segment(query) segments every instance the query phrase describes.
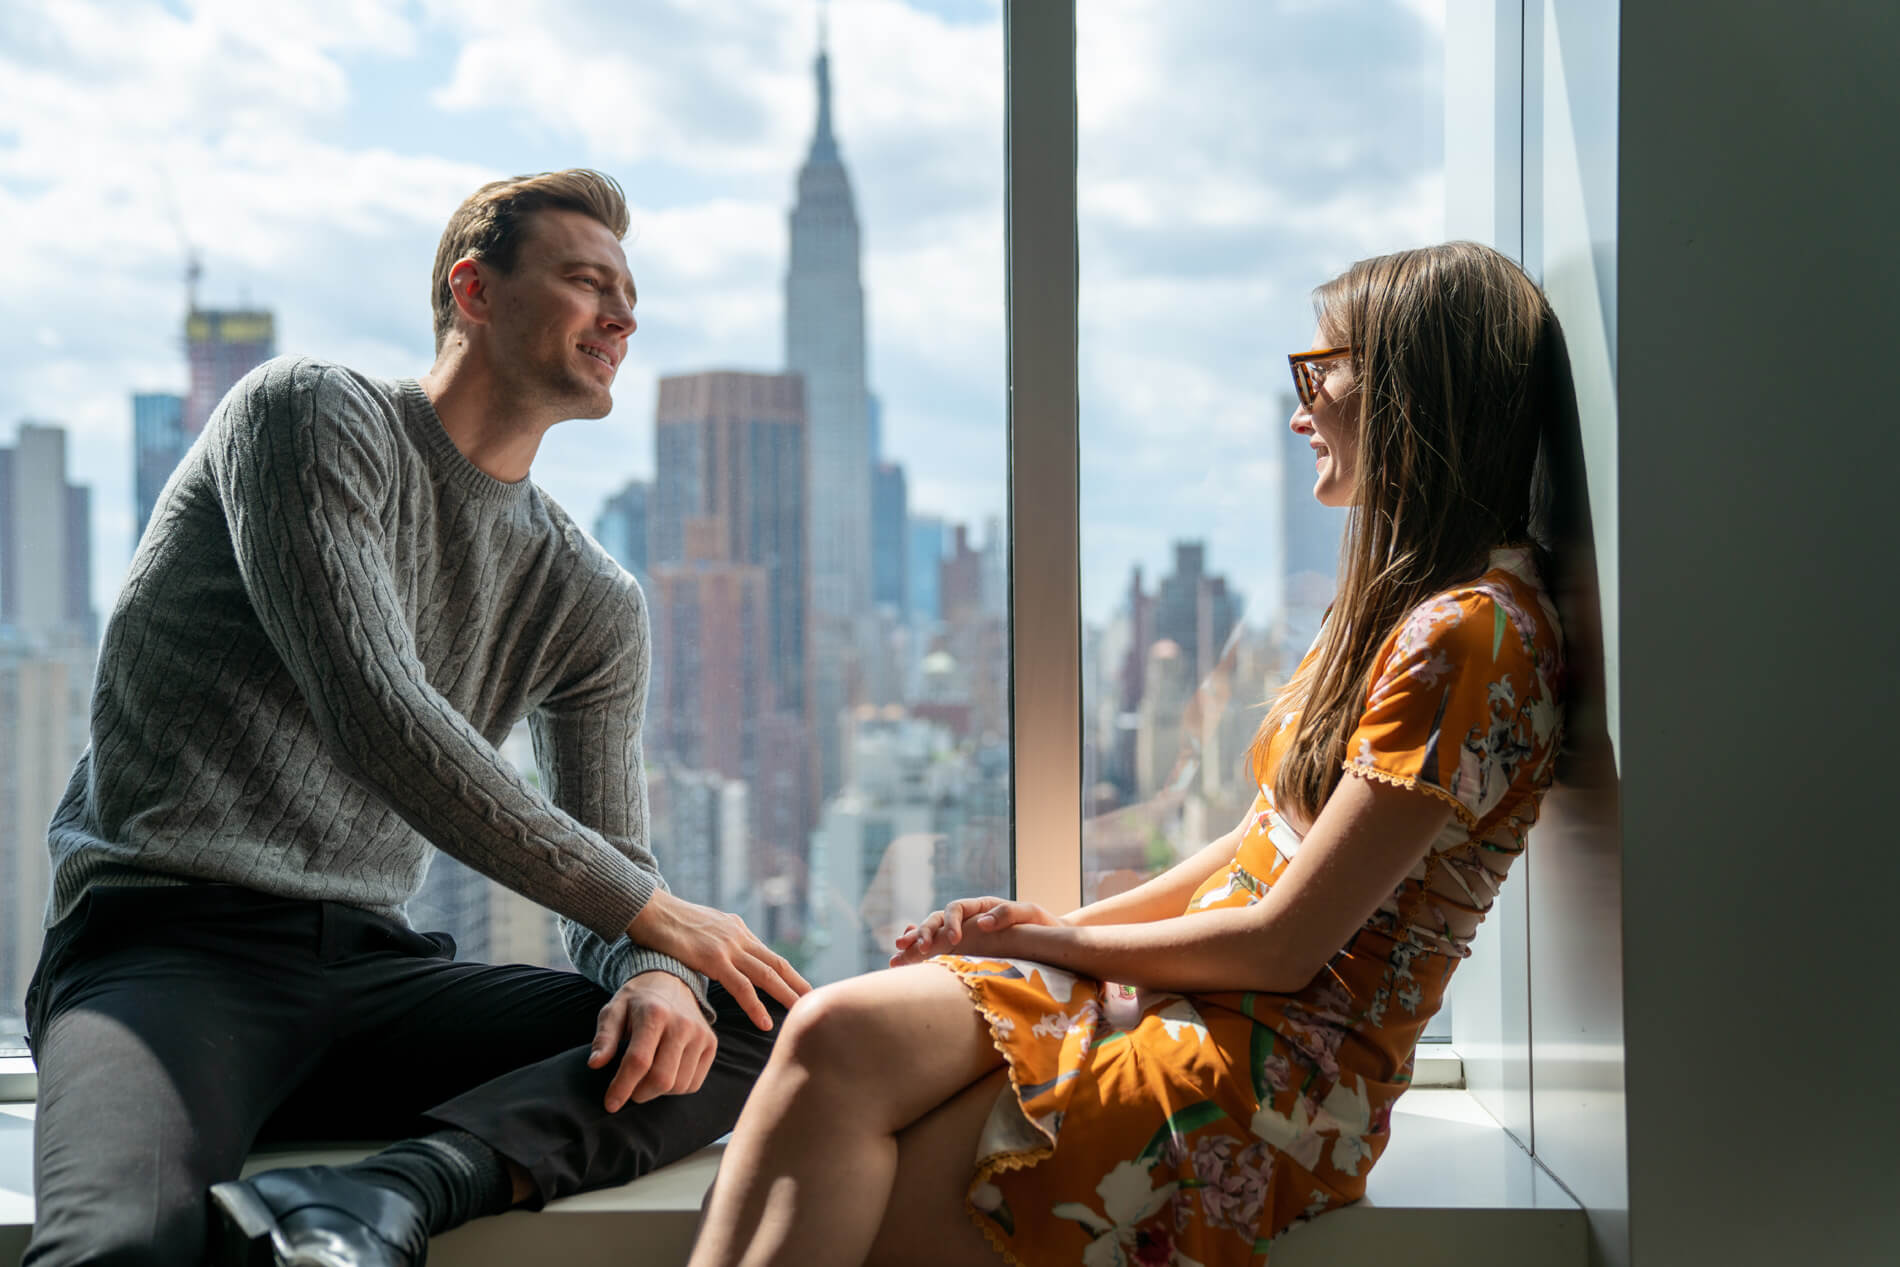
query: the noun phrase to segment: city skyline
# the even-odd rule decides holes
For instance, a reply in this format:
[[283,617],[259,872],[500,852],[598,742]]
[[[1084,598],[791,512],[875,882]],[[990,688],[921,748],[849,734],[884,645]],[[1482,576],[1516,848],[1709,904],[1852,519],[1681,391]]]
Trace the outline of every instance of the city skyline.
[[[852,134],[833,106],[829,49],[820,42],[808,67],[807,138],[792,204],[779,221],[789,260],[780,280],[782,355],[752,369],[708,368],[700,356],[647,364],[649,456],[591,457],[600,500],[569,508],[641,576],[654,638],[645,741],[657,832],[686,886],[775,930],[827,976],[876,965],[888,922],[914,907],[1006,883],[1009,724],[1005,530],[985,498],[946,508],[912,497],[935,486],[904,446],[912,383],[873,392],[879,292],[863,272],[864,243],[883,227],[860,216],[842,142]],[[1251,795],[1237,778],[1251,704],[1287,656],[1263,626],[1326,587],[1328,519],[1302,504],[1298,446],[1283,430],[1266,452],[1277,479],[1262,490],[1237,487],[1268,547],[1252,558],[1164,519],[1121,514],[1093,545],[1150,534],[1113,563],[1116,583],[1088,612],[1086,854],[1090,885],[1109,892],[1168,862],[1175,837],[1197,835]],[[130,393],[131,434],[122,461],[136,472],[135,511],[143,519],[176,456],[235,377],[277,349],[277,295],[248,296],[239,308],[199,305],[198,249],[181,233],[190,303],[178,342],[187,390]],[[469,955],[559,955],[548,915],[453,864],[432,875],[417,909],[455,931]],[[561,501],[561,464],[541,460],[535,478]],[[504,749],[530,778],[534,761],[516,735]],[[1280,566],[1311,578],[1298,596],[1279,585]],[[68,521],[87,496],[82,485],[66,492]],[[1084,429],[1083,466],[1102,456]],[[1084,381],[1085,417],[1102,382]],[[1288,529],[1314,538],[1283,549]],[[87,540],[89,521],[66,533]]]
[[[0,311],[19,338],[0,351],[0,442],[21,416],[70,426],[76,479],[96,490],[95,602],[105,607],[132,553],[128,401],[134,391],[184,392],[178,349],[184,255],[162,192],[169,182],[186,235],[204,251],[201,305],[274,309],[279,350],[328,356],[376,374],[416,374],[428,364],[427,268],[447,212],[483,179],[588,162],[619,176],[636,206],[628,248],[643,296],[642,322],[607,420],[556,427],[536,464],[536,479],[584,523],[629,479],[650,479],[653,386],[661,372],[781,368],[781,295],[794,162],[809,138],[816,9],[806,0],[771,0],[710,12],[357,0],[344,24],[317,4],[287,3],[269,25],[244,24],[214,5],[32,1],[8,8],[0,67],[20,89],[0,105],[0,209],[24,229],[22,274]],[[1078,32],[1082,223],[1084,603],[1092,621],[1104,619],[1131,560],[1159,573],[1174,539],[1206,539],[1244,593],[1268,594],[1276,515],[1259,497],[1277,483],[1281,353],[1311,336],[1307,289],[1358,255],[1430,237],[1436,213],[1435,6],[1394,2],[1357,67],[1322,73],[1297,48],[1323,46],[1324,15],[1272,3],[1168,16],[1110,2],[1084,11]],[[865,1],[833,5],[830,24],[837,110],[863,219],[870,380],[884,399],[884,455],[906,465],[911,509],[979,525],[1003,509],[1002,115],[1000,9],[996,3]],[[1244,120],[1155,95],[1157,67],[1189,55],[1209,61],[1208,86],[1258,112]],[[1378,113],[1403,122],[1327,142],[1298,191],[1286,189],[1282,135],[1325,135],[1343,101],[1354,121]],[[1266,46],[1283,69],[1269,98],[1248,78]],[[82,148],[99,160],[76,172],[59,157]],[[100,292],[113,324],[100,359]],[[251,51],[244,60],[219,54],[234,39]],[[1184,423],[1207,443],[1179,444]],[[585,109],[572,86],[596,86]]]

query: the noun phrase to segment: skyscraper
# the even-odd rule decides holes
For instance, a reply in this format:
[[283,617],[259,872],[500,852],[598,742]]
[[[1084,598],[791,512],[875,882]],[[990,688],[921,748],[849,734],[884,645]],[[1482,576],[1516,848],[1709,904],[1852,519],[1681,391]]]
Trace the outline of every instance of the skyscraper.
[[806,834],[815,818],[810,746],[803,720],[776,707],[768,655],[768,577],[761,567],[690,555],[687,563],[655,565],[652,573],[653,663],[647,713],[648,756],[654,762],[740,781],[748,788],[753,879],[790,875],[795,892],[802,873]]
[[0,912],[0,1014],[16,1008],[38,954],[48,882],[46,828],[85,741],[97,624],[91,602],[90,490],[66,480],[66,433],[62,427],[23,422],[13,447],[0,447]]
[[914,623],[927,626],[941,618],[940,573],[948,532],[945,520],[933,515],[910,515],[907,521],[906,595],[905,608],[907,616]]
[[1154,638],[1175,641],[1195,682],[1205,677],[1213,668],[1241,614],[1240,596],[1229,590],[1225,577],[1209,574],[1205,568],[1205,542],[1175,542],[1175,571],[1161,578],[1154,602]]
[[695,558],[683,563],[656,563],[653,572],[652,616],[655,659],[647,713],[648,743],[652,750],[690,769],[716,771],[728,777],[752,779],[758,770],[757,719],[775,710],[767,657],[767,578],[763,569],[716,558]]
[[909,550],[906,479],[903,466],[883,461],[875,467],[873,479],[873,599],[876,604],[889,607],[900,617],[905,614],[909,598],[907,580]]
[[748,788],[744,782],[710,771],[683,769],[663,761],[648,770],[650,830],[653,851],[671,892],[686,900],[740,913],[752,922],[766,909],[757,899],[755,878],[750,871]]
[[22,422],[13,448],[0,448],[0,624],[11,625],[28,638],[44,644],[77,644],[90,647],[97,637],[97,623],[91,600],[90,489],[69,484],[66,478],[66,431],[61,427]]
[[620,490],[608,498],[595,522],[594,535],[603,548],[622,566],[646,584],[649,570],[649,506],[652,485],[645,481],[631,480]]
[[43,647],[12,630],[0,629],[0,913],[0,1017],[17,1011],[40,950],[49,875],[46,829],[86,740],[86,712],[91,676],[90,651],[76,648],[65,653],[48,654]]
[[747,782],[755,879],[787,878],[793,893],[801,891],[806,834],[815,820],[817,767],[805,711],[809,703],[807,436],[803,382],[797,375],[713,372],[663,377],[658,387],[655,476],[646,523],[655,660],[648,704],[652,756]]
[[785,360],[788,369],[804,376],[810,447],[809,487],[811,628],[814,696],[810,713],[819,737],[823,793],[829,795],[842,784],[840,718],[849,701],[859,618],[869,609],[871,589],[871,407],[868,390],[863,287],[861,282],[859,229],[850,182],[833,133],[828,54],[822,45],[815,64],[818,103],[816,127],[807,157],[798,175],[796,201],[790,216],[790,263],[786,281]]
[[943,555],[939,564],[939,599],[942,619],[955,620],[980,614],[983,606],[983,555],[970,546],[967,524],[953,525],[951,546]]
[[190,444],[184,426],[185,397],[172,393],[138,393],[133,396],[134,450],[135,543],[142,538],[160,492]]
[[188,442],[200,432],[221,399],[246,372],[276,355],[274,315],[268,310],[218,310],[193,308],[186,317],[186,343],[190,385],[183,408],[183,430]]
[[[806,461],[808,432],[803,384],[793,375],[730,372],[663,376],[659,383],[655,430],[656,476],[647,519],[647,554],[650,568],[698,559],[752,565],[763,569],[769,597],[766,619],[770,673],[779,710],[804,716],[807,697],[808,561]],[[706,534],[697,550],[688,549],[694,534]]]

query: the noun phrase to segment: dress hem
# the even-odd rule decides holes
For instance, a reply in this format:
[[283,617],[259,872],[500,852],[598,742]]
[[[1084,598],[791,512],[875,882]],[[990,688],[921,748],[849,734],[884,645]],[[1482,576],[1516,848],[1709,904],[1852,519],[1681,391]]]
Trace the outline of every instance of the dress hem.
[[986,1004],[979,987],[949,964],[933,959],[954,976],[963,987],[977,1013],[985,1022],[992,1045],[1003,1058],[1009,1091],[1025,1121],[1049,1142],[1041,1147],[1017,1152],[1002,1152],[977,1160],[975,1173],[966,1188],[963,1201],[965,1213],[1009,1267],[1028,1267],[1006,1245],[991,1220],[975,1207],[971,1197],[974,1190],[998,1174],[1032,1167],[1053,1155],[1056,1146],[1046,1130],[1029,1117],[1023,1105],[1014,1056],[999,1034],[999,1017]]

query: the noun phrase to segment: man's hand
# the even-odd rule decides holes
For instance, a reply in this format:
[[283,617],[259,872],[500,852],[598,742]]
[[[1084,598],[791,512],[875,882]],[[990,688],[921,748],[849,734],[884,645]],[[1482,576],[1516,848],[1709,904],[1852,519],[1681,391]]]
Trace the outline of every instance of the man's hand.
[[704,1019],[693,991],[674,975],[653,970],[634,977],[618,990],[598,1014],[596,1034],[588,1061],[589,1068],[605,1068],[624,1043],[625,1053],[604,1097],[607,1111],[616,1112],[630,1101],[640,1104],[664,1095],[693,1093],[701,1087],[717,1051],[717,1037]]
[[760,941],[737,916],[680,899],[665,890],[657,890],[627,928],[629,937],[637,944],[669,956],[722,984],[758,1028],[769,1031],[774,1023],[758,996],[756,985],[789,1008],[812,987],[786,960]]
[[[891,967],[919,963],[937,954],[952,952],[963,945],[969,933],[991,934],[1022,925],[1052,925],[1059,922],[1045,910],[1034,903],[991,897],[960,899],[928,917],[920,924],[908,926],[895,940],[896,953],[890,958]],[[967,950],[977,949],[973,937]]]

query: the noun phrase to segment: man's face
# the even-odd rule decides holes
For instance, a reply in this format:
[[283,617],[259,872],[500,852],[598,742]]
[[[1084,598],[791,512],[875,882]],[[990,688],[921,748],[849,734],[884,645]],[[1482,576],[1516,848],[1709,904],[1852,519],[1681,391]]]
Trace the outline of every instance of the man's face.
[[611,387],[636,324],[633,309],[637,296],[621,245],[605,225],[580,212],[551,209],[533,212],[512,273],[486,270],[491,317],[487,330],[487,345],[498,376],[532,405],[553,410],[564,418],[599,418],[612,409]]

